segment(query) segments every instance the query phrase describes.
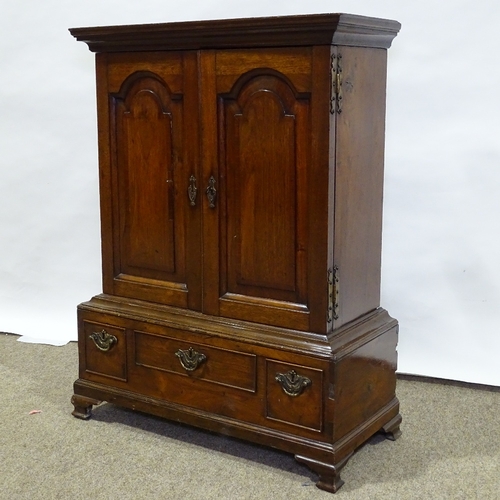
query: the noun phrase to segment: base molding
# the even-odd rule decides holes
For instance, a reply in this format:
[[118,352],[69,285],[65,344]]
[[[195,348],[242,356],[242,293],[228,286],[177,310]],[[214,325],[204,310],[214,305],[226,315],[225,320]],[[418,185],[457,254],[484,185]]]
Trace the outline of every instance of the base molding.
[[75,394],[70,401],[75,405],[74,416],[86,420],[92,417],[92,407],[104,401],[129,409],[166,418],[173,421],[194,426],[206,430],[267,446],[294,454],[296,461],[306,466],[318,475],[316,486],[320,489],[333,493],[337,492],[344,483],[340,476],[342,470],[359,447],[378,432],[384,433],[387,439],[395,440],[402,434],[399,428],[402,418],[400,414],[392,415],[399,410],[399,403],[396,397],[378,413],[336,443],[332,444],[309,440],[290,434],[274,431],[270,429],[208,413],[117,389],[113,389],[83,380],[76,380],[75,391],[86,395]]
[[[269,428],[207,412],[166,401],[119,389],[112,388],[80,379],[74,383],[75,394],[70,401],[80,407],[86,405],[87,412],[80,410],[77,414],[73,413],[77,418],[87,419],[92,417],[92,405],[97,405],[104,401],[125,408],[156,416],[202,429],[237,438],[289,452],[296,453],[306,453],[312,450],[316,456],[323,457],[331,456],[334,448],[331,444],[301,437],[294,434],[277,431]],[[87,395],[80,396],[75,393]]]

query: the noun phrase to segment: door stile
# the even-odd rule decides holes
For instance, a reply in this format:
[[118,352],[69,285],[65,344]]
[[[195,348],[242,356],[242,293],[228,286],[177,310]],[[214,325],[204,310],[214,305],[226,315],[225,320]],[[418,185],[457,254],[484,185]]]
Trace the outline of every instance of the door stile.
[[220,286],[219,267],[219,213],[222,197],[220,192],[218,162],[218,147],[217,100],[215,62],[215,50],[206,50],[198,53],[200,128],[200,149],[201,181],[199,186],[200,202],[202,209],[202,270],[202,311],[207,314],[219,315],[219,290]]
[[191,51],[184,54],[183,67],[183,82],[185,98],[185,129],[183,151],[186,168],[184,168],[184,177],[177,188],[182,191],[178,197],[180,203],[185,203],[187,207],[186,236],[186,279],[188,287],[188,309],[202,311],[202,238],[201,234],[202,214],[202,206],[203,200],[201,190],[202,171],[200,163],[200,156],[199,95],[200,84],[198,72],[198,52]]
[[311,308],[309,329],[314,332],[325,334],[330,329],[327,319],[328,303],[328,268],[332,265],[333,257],[333,213],[332,204],[334,177],[334,147],[332,143],[334,136],[335,118],[330,115],[329,107],[331,87],[330,58],[330,46],[314,46],[312,61],[313,84],[311,106],[312,138],[311,145],[310,182],[308,188],[309,237],[308,284],[309,303]]
[[114,294],[114,279],[113,236],[114,222],[113,205],[112,200],[114,195],[113,182],[111,171],[111,157],[114,145],[110,143],[110,121],[108,93],[107,53],[97,53],[95,59],[96,63],[97,115],[98,119],[99,171],[99,184],[101,219],[101,244],[103,287],[103,293]]

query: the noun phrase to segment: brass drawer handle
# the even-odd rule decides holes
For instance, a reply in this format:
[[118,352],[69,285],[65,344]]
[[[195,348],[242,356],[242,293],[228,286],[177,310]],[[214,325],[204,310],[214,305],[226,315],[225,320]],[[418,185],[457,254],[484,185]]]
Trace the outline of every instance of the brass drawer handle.
[[178,357],[181,364],[184,369],[188,371],[193,371],[197,369],[201,363],[203,363],[206,359],[205,355],[196,351],[191,347],[187,350],[178,349],[174,356]]
[[276,374],[275,379],[281,385],[284,392],[289,396],[296,397],[300,395],[306,387],[310,386],[312,382],[309,378],[299,375],[293,370],[291,370],[285,374],[279,373]]
[[117,337],[108,333],[104,329],[99,332],[94,332],[89,336],[93,341],[97,348],[102,351],[105,352],[109,351],[118,341]]

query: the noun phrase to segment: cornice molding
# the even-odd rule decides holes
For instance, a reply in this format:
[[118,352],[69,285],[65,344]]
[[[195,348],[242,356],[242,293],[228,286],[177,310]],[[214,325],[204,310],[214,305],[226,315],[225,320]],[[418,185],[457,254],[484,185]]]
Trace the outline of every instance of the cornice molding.
[[70,33],[79,41],[86,42],[92,52],[111,52],[161,50],[189,50],[299,46],[322,45],[335,45],[389,48],[401,25],[397,21],[345,14],[319,14],[309,15],[220,20],[98,27],[69,29]]

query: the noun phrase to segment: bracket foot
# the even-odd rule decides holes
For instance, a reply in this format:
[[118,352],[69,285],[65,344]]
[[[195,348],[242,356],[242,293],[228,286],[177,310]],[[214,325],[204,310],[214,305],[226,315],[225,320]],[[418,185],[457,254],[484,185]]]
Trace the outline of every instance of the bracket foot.
[[318,474],[319,480],[316,484],[317,488],[333,493],[337,492],[344,483],[344,482],[340,477],[340,472],[354,453],[350,453],[336,464],[334,465],[321,462],[317,460],[302,456],[296,455],[295,458],[298,462],[307,465],[312,470]]
[[402,417],[401,414],[398,414],[386,424],[382,427],[381,431],[385,434],[387,439],[394,441],[400,437],[401,435],[400,425],[402,421]]
[[101,401],[83,396],[78,395],[74,394],[71,399],[71,402],[74,406],[74,410],[71,415],[81,419],[86,420],[90,419],[92,415],[92,407],[101,403]]

